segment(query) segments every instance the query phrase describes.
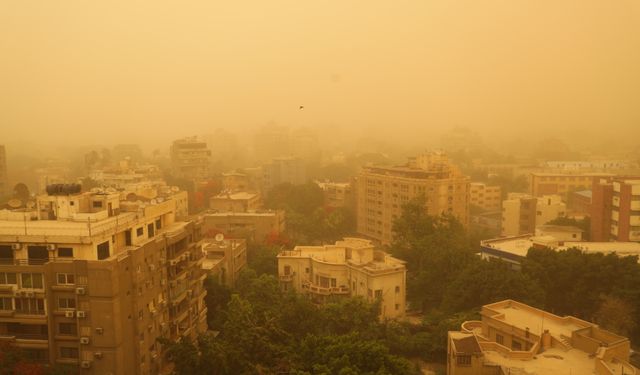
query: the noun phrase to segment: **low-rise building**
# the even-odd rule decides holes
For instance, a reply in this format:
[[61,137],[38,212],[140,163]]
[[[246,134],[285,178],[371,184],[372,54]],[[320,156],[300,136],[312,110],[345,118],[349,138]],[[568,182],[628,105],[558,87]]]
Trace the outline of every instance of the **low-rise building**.
[[500,186],[489,186],[484,183],[472,182],[470,185],[470,194],[469,203],[474,206],[481,208],[484,210],[489,211],[500,210],[502,201],[502,192]]
[[238,172],[228,172],[226,173],[222,173],[222,182],[223,190],[232,191],[249,191],[250,187],[250,180],[248,175],[244,173]]
[[202,253],[196,245],[202,235],[200,220],[181,221],[176,218],[176,204],[172,193],[164,194],[162,201],[144,202],[127,200],[128,192],[111,190],[81,193],[78,185],[59,185],[47,187],[48,194],[38,197],[34,207],[15,211],[0,210],[0,340],[24,349],[36,362],[74,365],[83,374],[159,374],[168,369],[162,346],[157,341],[161,336],[170,340],[193,339],[207,328],[205,298],[206,291],[203,287]]
[[553,195],[538,197],[534,197],[530,195],[521,193],[510,193],[507,198],[502,204],[502,228],[501,232],[503,236],[512,236],[521,234],[534,233],[537,226],[546,224],[552,220],[566,215],[566,204],[562,202],[561,197],[557,195]]
[[591,211],[592,190],[582,190],[580,191],[573,192],[569,195],[567,203],[567,207],[569,211],[573,217],[580,217],[589,216]]
[[571,192],[589,189],[592,187],[594,181],[599,178],[613,175],[609,173],[582,173],[560,172],[535,172],[530,174],[530,192],[534,197],[538,197],[546,195],[560,195],[565,201]]
[[318,303],[322,303],[332,296],[360,296],[370,301],[380,300],[380,315],[382,319],[404,316],[406,305],[406,273],[405,262],[395,258],[384,252],[376,249],[371,241],[357,238],[346,238],[342,241],[337,241],[335,245],[313,246],[297,246],[292,250],[281,251],[278,255],[278,273],[283,289],[307,293]]
[[224,191],[217,195],[210,198],[209,205],[210,209],[220,212],[247,212],[259,210],[262,206],[261,194],[242,191]]
[[634,242],[595,242],[573,241],[566,241],[547,234],[538,236],[524,235],[498,238],[481,241],[480,254],[483,259],[497,258],[512,264],[512,268],[519,269],[522,260],[526,258],[529,249],[534,248],[547,248],[559,251],[575,248],[580,250],[585,253],[602,253],[607,254],[614,253],[620,256],[640,256],[640,243]]
[[258,242],[262,242],[266,240],[271,236],[277,236],[283,233],[285,229],[285,215],[283,210],[263,210],[262,211],[246,212],[210,212],[203,215],[203,232],[211,237],[221,232],[225,237],[234,238],[241,238]]
[[460,331],[450,331],[448,335],[447,356],[447,375],[511,375],[515,374],[544,375],[569,374],[620,375],[624,374],[637,375],[640,371],[629,363],[631,345],[629,339],[605,330],[592,323],[570,316],[558,316],[513,300],[507,300],[483,306],[481,312],[481,321],[468,321],[463,323]]
[[351,184],[349,183],[330,182],[326,181],[324,182],[320,182],[316,181],[316,184],[323,190],[325,206],[331,208],[338,208],[347,206],[351,197]]
[[202,245],[202,250],[205,256],[201,267],[210,275],[215,276],[220,284],[234,287],[241,271],[246,266],[247,260],[247,249],[246,240],[242,239],[225,239],[221,236],[215,239],[209,238],[204,239]]

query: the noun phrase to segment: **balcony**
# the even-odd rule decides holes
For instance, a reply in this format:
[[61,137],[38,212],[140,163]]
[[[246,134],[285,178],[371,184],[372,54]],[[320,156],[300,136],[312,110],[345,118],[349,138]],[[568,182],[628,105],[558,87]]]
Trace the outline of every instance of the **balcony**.
[[349,287],[345,286],[333,287],[325,287],[319,286],[308,281],[304,281],[302,284],[303,289],[310,293],[320,295],[349,295],[350,291]]
[[292,282],[295,274],[295,271],[294,273],[282,275],[279,275],[279,280],[282,282]]

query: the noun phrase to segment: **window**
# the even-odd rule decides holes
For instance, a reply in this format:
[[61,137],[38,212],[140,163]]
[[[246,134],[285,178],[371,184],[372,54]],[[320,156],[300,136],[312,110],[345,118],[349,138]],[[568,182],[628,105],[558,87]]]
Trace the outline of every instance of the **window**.
[[503,345],[504,343],[504,337],[502,335],[498,334],[496,334],[496,342],[499,344]]
[[76,302],[75,298],[59,298],[58,301],[58,307],[61,309],[75,309],[76,307]]
[[395,293],[400,293],[400,286],[396,286],[395,289]]
[[22,288],[43,289],[43,279],[42,274],[34,273],[21,273],[21,284]]
[[335,278],[331,278],[331,287],[337,287],[337,280]]
[[155,226],[156,230],[160,230],[162,227],[162,223],[160,218],[155,221]]
[[35,315],[44,315],[44,300],[41,298],[15,298],[15,307],[16,313],[20,314]]
[[517,351],[521,351],[522,349],[522,345],[519,341],[513,340],[512,343],[512,350]]
[[57,273],[57,283],[60,285],[71,285],[75,284],[75,279],[74,274],[61,273]]
[[12,298],[5,297],[1,297],[3,298],[0,298],[0,310],[13,310],[12,302]]
[[63,335],[73,335],[73,336],[77,335],[77,327],[76,323],[59,323],[58,328],[58,334]]
[[382,299],[382,290],[376,290],[375,293],[375,298],[378,299]]
[[154,237],[155,233],[154,228],[154,224],[152,223],[153,224],[148,224],[147,228],[148,230],[148,234],[150,238]]
[[142,227],[140,227],[136,229],[136,235],[139,237],[143,235],[144,233],[144,228]]
[[12,247],[9,245],[0,245],[0,264],[13,264],[13,260],[14,256]]
[[469,355],[458,355],[456,358],[457,365],[466,366],[470,366],[471,364],[471,356]]
[[103,206],[103,202],[101,201],[93,201],[92,204],[93,208],[102,208]]
[[400,309],[400,305],[399,304],[395,304],[395,310],[399,310]]
[[109,241],[107,241],[102,243],[97,246],[97,256],[98,260],[100,260],[105,259],[109,257]]
[[71,248],[58,248],[57,255],[58,253],[58,257],[73,257],[73,249]]
[[0,272],[0,285],[15,285],[17,284],[16,273],[10,273]]
[[77,359],[79,353],[78,348],[66,347],[61,347],[60,350],[60,357],[62,358]]

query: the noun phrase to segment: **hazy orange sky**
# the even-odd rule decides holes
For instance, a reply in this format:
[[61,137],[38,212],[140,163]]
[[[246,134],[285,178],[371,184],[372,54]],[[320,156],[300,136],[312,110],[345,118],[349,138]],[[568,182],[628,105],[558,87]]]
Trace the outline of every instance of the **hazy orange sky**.
[[557,129],[640,129],[640,2],[636,0],[557,0],[323,1],[319,0],[271,1],[260,0],[122,1],[71,0],[57,1],[3,0],[0,5],[0,143],[31,139],[93,143],[106,142],[137,142],[149,137],[163,141],[179,136],[204,133],[216,127],[253,128],[273,120],[282,125],[333,126],[358,132],[370,126],[374,135],[405,128],[422,135],[458,124],[479,130],[507,129],[522,133],[531,125],[548,132]]

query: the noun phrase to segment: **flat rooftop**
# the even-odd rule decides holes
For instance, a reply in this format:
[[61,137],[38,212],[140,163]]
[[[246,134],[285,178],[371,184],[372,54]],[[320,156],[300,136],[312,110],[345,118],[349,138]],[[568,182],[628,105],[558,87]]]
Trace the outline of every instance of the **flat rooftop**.
[[524,235],[522,236],[508,237],[490,240],[482,241],[480,246],[490,248],[522,257],[526,257],[528,250],[535,245],[548,247],[557,250],[566,250],[572,248],[576,248],[586,253],[605,253],[603,254],[615,253],[619,256],[640,256],[640,243],[634,242],[600,242],[560,241],[554,237],[549,235],[543,236]]
[[534,359],[526,361],[519,359],[506,358],[500,353],[493,351],[484,351],[485,360],[489,363],[500,365],[508,369],[507,373],[527,375],[589,375],[596,374],[594,363],[594,359],[590,358],[588,354],[579,350],[573,349],[566,352],[560,349],[551,348],[542,353],[537,355]]

